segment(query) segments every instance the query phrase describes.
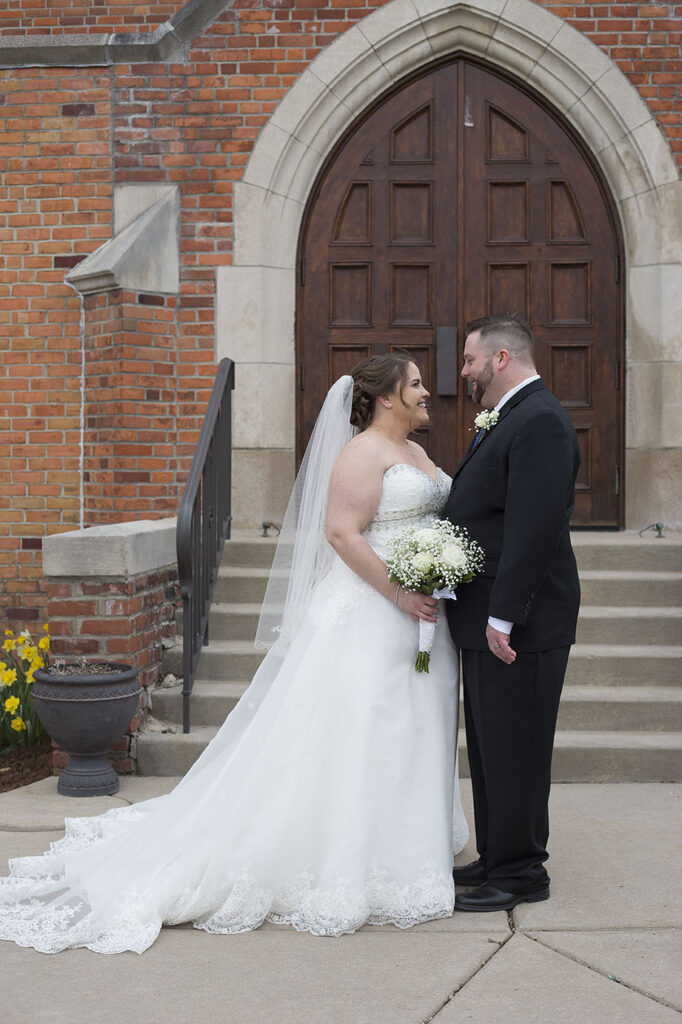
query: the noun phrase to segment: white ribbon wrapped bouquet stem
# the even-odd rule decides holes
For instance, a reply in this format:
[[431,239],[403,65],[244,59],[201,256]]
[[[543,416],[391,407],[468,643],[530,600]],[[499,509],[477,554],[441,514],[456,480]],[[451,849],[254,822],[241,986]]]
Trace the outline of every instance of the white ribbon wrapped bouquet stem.
[[[418,653],[415,667],[417,671],[422,671],[429,672],[430,656],[432,649],[435,636],[436,622],[420,619],[419,622],[419,642]],[[448,588],[435,589],[431,596],[437,599],[445,599],[456,600],[456,593],[452,590]]]

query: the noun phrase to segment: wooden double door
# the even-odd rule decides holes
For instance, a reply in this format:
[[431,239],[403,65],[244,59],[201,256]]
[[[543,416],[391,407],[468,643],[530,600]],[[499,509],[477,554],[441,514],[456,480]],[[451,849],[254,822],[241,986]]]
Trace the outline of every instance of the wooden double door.
[[466,322],[478,316],[515,310],[527,317],[535,333],[537,370],[571,415],[580,443],[583,460],[577,487],[574,525],[616,527],[622,525],[622,293],[619,237],[612,203],[588,155],[549,108],[500,73],[462,57],[425,73],[388,96],[352,130],[327,163],[308,205],[301,238],[297,312],[297,355],[299,363],[298,440],[300,458],[329,385],[365,356],[404,348],[412,354],[432,395],[432,423],[419,437],[434,460],[451,474],[471,438],[470,428],[477,411],[460,376]]

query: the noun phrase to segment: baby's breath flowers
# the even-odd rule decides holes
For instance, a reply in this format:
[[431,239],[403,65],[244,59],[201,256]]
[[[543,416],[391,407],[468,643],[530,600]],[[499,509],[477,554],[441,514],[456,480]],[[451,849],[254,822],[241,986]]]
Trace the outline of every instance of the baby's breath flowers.
[[[478,543],[470,538],[466,529],[443,520],[437,520],[429,527],[408,527],[399,533],[391,542],[387,568],[390,580],[410,590],[414,590],[430,596],[455,599],[455,588],[459,585],[470,581],[483,570],[485,557],[484,551]],[[419,648],[415,666],[417,671],[429,671],[430,653],[435,633],[435,624],[420,619]]]
[[29,630],[23,630],[18,636],[10,629],[5,629],[5,639],[0,649],[0,754],[9,749],[33,744],[42,736],[43,730],[32,700],[31,689],[36,671],[48,664],[50,641],[48,625],[42,627],[45,635],[35,644]]

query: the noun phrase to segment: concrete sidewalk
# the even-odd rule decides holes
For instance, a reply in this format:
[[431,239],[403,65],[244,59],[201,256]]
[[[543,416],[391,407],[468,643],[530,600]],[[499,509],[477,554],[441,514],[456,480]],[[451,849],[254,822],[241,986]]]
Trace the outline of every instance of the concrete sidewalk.
[[[682,786],[659,784],[562,784],[553,787],[551,855],[552,897],[548,902],[517,907],[512,914],[463,914],[407,930],[368,927],[342,938],[319,938],[270,925],[238,937],[210,935],[187,926],[164,929],[156,943],[142,956],[131,953],[107,957],[81,949],[48,956],[0,942],[0,976],[4,979],[2,1021],[12,1024],[105,1024],[133,1019],[146,1024],[423,1024],[651,1024],[674,1024],[682,1008],[682,936],[680,832]],[[54,778],[0,796],[0,873],[7,874],[6,858],[40,853],[60,835],[64,816],[88,815],[170,790],[174,778],[124,778],[118,797],[82,801],[58,797]],[[466,815],[472,820],[469,784],[463,781]],[[475,856],[472,842],[457,860],[463,864]]]

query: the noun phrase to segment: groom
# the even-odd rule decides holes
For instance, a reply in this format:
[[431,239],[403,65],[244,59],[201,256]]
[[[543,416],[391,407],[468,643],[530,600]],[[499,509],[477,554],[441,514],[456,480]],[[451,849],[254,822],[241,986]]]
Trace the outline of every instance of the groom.
[[456,897],[456,908],[471,911],[509,910],[521,902],[533,902],[549,898],[549,877],[546,870],[551,759],[557,713],[570,647],[574,641],[580,594],[577,570],[569,533],[569,519],[573,509],[575,480],[580,460],[576,435],[569,417],[535,371],[531,329],[519,315],[514,313],[480,318],[467,326],[462,376],[471,383],[473,399],[489,411],[456,472],[445,514],[454,523],[465,527],[486,551],[485,572],[458,591],[456,602],[446,602],[449,629],[462,654],[467,748],[472,780],[478,861],[453,871],[454,883],[477,887]]

